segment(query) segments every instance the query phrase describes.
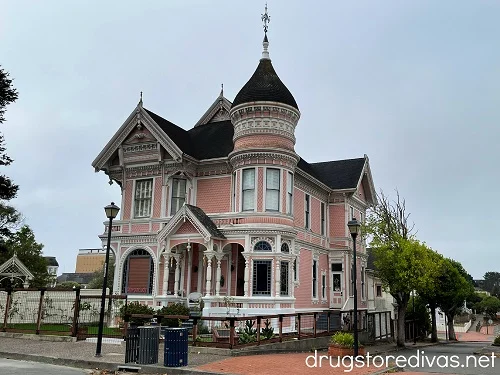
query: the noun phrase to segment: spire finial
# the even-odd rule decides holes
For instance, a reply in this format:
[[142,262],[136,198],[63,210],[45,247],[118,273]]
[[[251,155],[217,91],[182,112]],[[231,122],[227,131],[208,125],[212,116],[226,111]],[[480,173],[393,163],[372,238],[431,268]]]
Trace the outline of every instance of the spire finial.
[[220,97],[223,97],[223,89],[224,91],[223,83],[221,83],[221,88]]
[[270,60],[268,49],[269,42],[268,41],[267,35],[268,27],[268,23],[270,23],[270,17],[268,14],[267,3],[266,1],[265,9],[265,13],[261,15],[261,19],[263,22],[263,26],[265,34],[263,42],[263,46],[262,59],[265,59]]
[[140,91],[140,99],[139,104],[142,108],[143,102],[143,93],[144,92]]
[[267,3],[266,1],[265,8],[265,13],[261,15],[261,20],[262,20],[264,25],[263,26],[265,34],[266,35],[267,35],[268,27],[268,23],[270,23],[270,17],[268,14],[267,9]]

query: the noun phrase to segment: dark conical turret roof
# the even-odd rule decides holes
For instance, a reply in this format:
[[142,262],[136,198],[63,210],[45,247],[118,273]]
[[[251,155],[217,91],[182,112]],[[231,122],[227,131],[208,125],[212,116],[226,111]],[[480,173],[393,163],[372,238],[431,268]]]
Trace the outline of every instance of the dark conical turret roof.
[[274,69],[270,59],[263,58],[261,59],[257,68],[253,75],[236,96],[232,104],[232,108],[240,104],[261,101],[272,101],[286,104],[298,109],[297,104],[292,94],[280,79]]

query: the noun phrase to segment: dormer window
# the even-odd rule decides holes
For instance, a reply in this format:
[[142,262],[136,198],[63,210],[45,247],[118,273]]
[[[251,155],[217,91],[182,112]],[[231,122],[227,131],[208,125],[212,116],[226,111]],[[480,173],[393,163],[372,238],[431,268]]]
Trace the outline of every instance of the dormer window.
[[136,182],[135,189],[134,212],[134,218],[150,217],[151,213],[152,199],[152,191],[153,179],[137,180]]
[[172,190],[171,205],[170,214],[173,215],[184,205],[186,198],[186,180],[181,178],[172,178]]

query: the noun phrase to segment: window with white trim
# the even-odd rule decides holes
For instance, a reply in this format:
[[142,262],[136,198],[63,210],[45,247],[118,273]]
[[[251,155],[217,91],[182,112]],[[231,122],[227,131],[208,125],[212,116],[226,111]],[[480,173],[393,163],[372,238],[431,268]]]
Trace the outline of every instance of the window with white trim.
[[321,235],[324,236],[326,232],[326,207],[324,202],[321,202]]
[[318,287],[317,283],[318,283],[317,275],[318,269],[317,260],[313,260],[312,269],[312,297],[313,299],[317,299],[317,291]]
[[362,267],[361,272],[361,299],[364,300],[366,298],[365,293],[365,267]]
[[270,168],[266,168],[266,192],[265,203],[266,211],[279,211],[280,191],[280,169]]
[[376,285],[376,297],[382,297],[382,285]]
[[271,295],[271,274],[272,260],[253,260],[253,270],[252,295]]
[[304,206],[305,210],[304,215],[305,213],[305,227],[306,229],[310,229],[310,196],[309,194],[305,194],[305,202]]
[[281,246],[281,252],[283,253],[287,253],[287,255],[290,251],[289,252],[289,247],[287,243],[285,242],[283,242]]
[[172,178],[172,195],[171,200],[170,215],[174,215],[184,204],[186,199],[186,179],[178,178]]
[[285,261],[281,261],[280,268],[280,296],[289,296],[289,262]]
[[360,222],[363,223],[364,223],[364,215],[361,211],[359,214],[360,218]]
[[232,185],[232,208],[235,213],[237,209],[236,206],[236,185],[237,187],[236,178],[237,175],[235,171],[233,174]]
[[290,172],[288,172],[287,177],[287,209],[286,213],[291,215],[293,212],[293,174]]
[[134,217],[137,218],[146,217],[150,217],[151,213],[152,201],[152,191],[153,179],[147,179],[143,180],[137,180],[135,187],[134,210]]
[[253,250],[256,251],[265,251],[269,252],[272,251],[272,246],[266,241],[258,241],[254,246]]
[[326,275],[323,271],[322,274],[322,300],[326,300]]
[[255,169],[244,169],[242,175],[242,211],[253,211],[255,208]]
[[294,282],[297,282],[298,280],[298,265],[297,258],[295,258],[293,264],[293,276]]

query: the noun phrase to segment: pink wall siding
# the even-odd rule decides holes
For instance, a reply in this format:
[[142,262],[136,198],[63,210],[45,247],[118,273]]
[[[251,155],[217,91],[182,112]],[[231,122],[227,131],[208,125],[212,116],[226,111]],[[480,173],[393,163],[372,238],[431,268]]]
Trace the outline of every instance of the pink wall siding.
[[360,185],[358,187],[357,194],[358,198],[364,201],[366,201],[366,197],[363,185],[361,182]]
[[346,235],[345,209],[344,204],[340,204],[336,205],[330,205],[329,208],[330,232],[330,236],[335,237],[342,237]]
[[310,212],[311,218],[311,230],[315,233],[320,233],[320,228],[321,216],[320,209],[321,205],[319,200],[318,199],[311,196],[311,214]]
[[204,210],[207,213],[213,213],[230,212],[231,210],[230,206],[231,200],[231,176],[216,178],[208,179],[199,179],[197,182],[197,206]]
[[175,233],[176,234],[185,234],[198,233],[198,230],[194,227],[192,223],[188,221],[187,221],[183,223]]
[[258,175],[256,179],[257,187],[256,192],[257,190],[257,211],[262,212],[263,210],[263,192],[264,170],[262,167],[258,167],[260,168],[257,168]]
[[265,134],[267,135],[248,135],[244,137],[240,138],[235,141],[234,148],[235,150],[255,147],[262,148],[262,147],[269,148],[280,148],[284,149],[293,150],[294,148],[294,143],[290,140],[281,136],[273,135]]
[[293,211],[294,217],[294,224],[296,227],[303,228],[304,226],[304,204],[305,194],[304,192],[300,190],[295,188],[294,191],[294,197],[293,195],[294,205]]
[[132,203],[133,191],[133,181],[131,180],[127,180],[125,184],[125,193],[124,191],[125,197],[124,201],[123,214],[123,220],[127,220],[131,218]]
[[299,287],[295,289],[295,296],[296,300],[295,307],[298,308],[304,308],[312,306],[312,286],[311,282],[312,276],[312,255],[311,251],[302,248],[300,251],[299,274]]
[[162,185],[162,177],[158,177],[154,179],[154,195],[153,210],[152,217],[157,218],[161,216]]

